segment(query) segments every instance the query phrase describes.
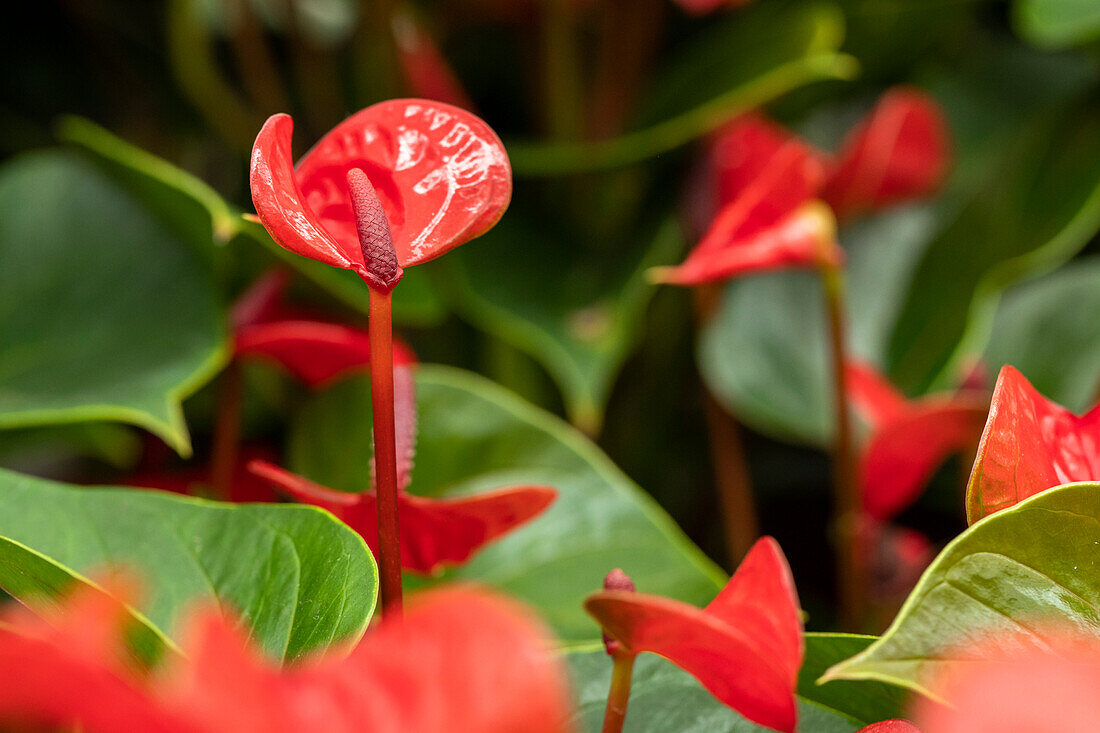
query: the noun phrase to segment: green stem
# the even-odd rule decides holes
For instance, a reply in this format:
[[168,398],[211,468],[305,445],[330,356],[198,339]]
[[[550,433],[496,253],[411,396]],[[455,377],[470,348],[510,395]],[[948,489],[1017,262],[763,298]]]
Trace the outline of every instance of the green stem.
[[633,666],[636,654],[621,650],[613,656],[614,664],[609,692],[602,733],[621,733],[626,716],[631,688]]
[[370,370],[377,505],[380,583],[383,618],[400,617],[402,610],[401,550],[398,515],[398,495],[396,457],[392,342],[392,294],[371,287],[369,298],[369,324]]
[[835,533],[837,575],[842,624],[845,629],[857,631],[861,628],[865,611],[866,571],[858,547],[858,533],[860,513],[860,500],[856,479],[856,462],[849,409],[848,387],[845,368],[846,355],[845,292],[843,273],[839,266],[823,265],[821,275],[829,326],[831,364],[834,383],[835,430],[833,463],[834,477],[833,525]]

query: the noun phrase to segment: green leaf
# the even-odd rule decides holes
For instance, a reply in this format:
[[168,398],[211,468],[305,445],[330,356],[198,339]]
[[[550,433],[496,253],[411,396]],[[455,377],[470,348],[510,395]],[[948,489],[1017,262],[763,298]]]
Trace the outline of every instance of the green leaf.
[[449,259],[453,268],[447,281],[456,310],[472,324],[524,352],[543,365],[561,388],[570,420],[590,435],[599,433],[607,400],[619,371],[643,334],[645,312],[655,288],[645,280],[645,271],[651,266],[669,262],[682,247],[682,236],[674,221],[665,221],[652,236],[652,244],[638,255],[627,259],[624,267],[616,260],[617,271],[607,273],[590,257],[571,255],[560,240],[512,217]]
[[1100,484],[1070,484],[1051,489],[972,525],[945,548],[926,571],[886,633],[863,652],[831,668],[822,679],[875,680],[905,686],[928,695],[927,682],[948,665],[964,659],[969,644],[998,631],[1023,633],[1043,644],[1042,627],[1031,622],[1051,615],[1059,626],[1100,637],[1100,534]]
[[227,358],[225,321],[211,275],[193,246],[93,165],[74,153],[49,151],[26,155],[0,169],[0,319],[0,428],[91,421],[122,421],[152,430],[183,455],[190,453],[189,440],[180,401],[214,376]]
[[137,605],[150,632],[164,641],[179,632],[182,615],[199,601],[214,602],[241,615],[253,639],[277,660],[290,660],[337,643],[353,642],[363,633],[375,605],[377,576],[373,560],[360,537],[324,511],[306,506],[220,503],[182,497],[154,490],[75,487],[0,470],[0,588],[28,603],[53,597],[74,582],[88,582],[85,577],[115,567],[133,572],[142,584],[144,601]]
[[1100,309],[1100,258],[1095,256],[1071,263],[1051,274],[1008,291],[999,306],[984,360],[994,374],[1003,365],[1010,364],[1019,369],[1043,395],[1078,412],[1084,412],[1094,404],[1100,371],[1100,323],[1095,315]]
[[1058,48],[1078,45],[1100,37],[1100,5],[1093,0],[1015,0],[1013,7],[1013,19],[1017,32],[1027,41],[1041,47]]
[[[420,430],[410,492],[429,496],[455,496],[509,485],[540,484],[557,488],[560,497],[544,514],[482,550],[469,564],[445,573],[439,580],[474,580],[500,588],[537,608],[565,642],[597,638],[599,630],[581,608],[583,598],[600,587],[605,573],[620,566],[645,590],[703,605],[725,584],[724,574],[691,543],[660,508],[588,440],[560,420],[528,404],[484,378],[452,368],[423,365],[416,370]],[[333,386],[306,405],[292,428],[289,444],[290,468],[333,489],[359,492],[369,485],[371,446],[370,394],[367,379],[353,378]]]
[[[666,733],[673,730],[679,733],[752,733],[770,731],[747,720],[730,708],[719,702],[692,677],[663,658],[650,654],[641,654],[635,662],[629,703],[624,728],[625,733]],[[580,731],[601,731],[613,663],[601,647],[597,651],[573,652],[566,655],[576,702],[573,724]],[[800,698],[798,707],[799,721],[798,730],[810,733],[849,733],[861,727],[861,723],[826,707]]]
[[883,720],[903,717],[905,703],[908,693],[905,689],[880,682],[836,680],[823,684],[816,683],[828,668],[865,650],[878,637],[839,633],[806,633],[805,637],[806,651],[804,661],[799,673],[797,692],[804,699],[842,713],[867,724]]
[[607,141],[540,144],[511,142],[506,146],[516,176],[551,176],[606,169],[637,163],[685,144],[716,129],[735,116],[758,107],[798,87],[822,79],[852,79],[858,68],[853,58],[836,52],[843,38],[843,17],[835,5],[816,3],[768,3],[734,15],[714,27],[704,38],[696,39],[681,58],[671,61],[655,84],[652,95],[639,117],[639,129]]

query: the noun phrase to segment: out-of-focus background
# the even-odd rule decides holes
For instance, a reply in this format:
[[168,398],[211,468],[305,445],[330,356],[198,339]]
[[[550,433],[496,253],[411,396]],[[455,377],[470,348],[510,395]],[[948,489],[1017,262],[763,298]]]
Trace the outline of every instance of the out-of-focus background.
[[[697,318],[689,289],[651,285],[644,270],[680,261],[704,228],[706,144],[735,116],[758,107],[812,143],[832,152],[887,88],[907,83],[931,94],[949,122],[952,155],[948,178],[932,198],[880,210],[842,227],[841,242],[849,252],[850,349],[879,368],[910,397],[953,390],[963,381],[988,392],[1001,364],[1013,362],[1047,395],[1079,411],[1094,402],[1100,382],[1100,260],[1096,260],[1100,202],[1100,6],[1080,0],[857,0],[733,3],[661,0],[88,0],[22,3],[0,50],[0,154],[16,163],[27,150],[65,145],[102,151],[104,130],[191,173],[240,210],[252,211],[247,182],[249,151],[262,122],[275,111],[292,113],[299,154],[352,111],[394,96],[433,96],[474,109],[505,139],[515,168],[515,193],[510,211],[490,235],[412,273],[397,296],[397,329],[422,360],[474,370],[573,422],[666,508],[694,541],[729,570],[704,403],[708,393],[739,422],[763,531],[776,535],[789,556],[812,619],[828,619],[833,587],[828,539],[830,413],[820,297],[808,273],[771,274],[731,284],[710,319]],[[130,426],[81,432],[0,419],[0,466],[78,482],[123,482],[168,449]],[[919,499],[893,522],[941,544],[963,528],[961,496],[969,457],[948,458]],[[302,400],[259,369],[250,378],[244,435],[285,449],[285,421]],[[219,300],[226,304],[279,257],[263,245],[234,236],[219,267]],[[345,281],[306,280],[296,284],[293,298],[337,320],[364,323]],[[198,462],[206,459],[215,387],[204,383],[182,403]],[[885,586],[915,579],[903,541],[883,571]],[[9,292],[0,294],[0,331],[21,327],[4,321],[3,304],[16,298],[19,260],[0,261]],[[41,213],[46,221],[69,203],[61,187]],[[111,237],[82,242],[74,229],[72,247],[95,247]],[[0,335],[0,385],[6,360]]]

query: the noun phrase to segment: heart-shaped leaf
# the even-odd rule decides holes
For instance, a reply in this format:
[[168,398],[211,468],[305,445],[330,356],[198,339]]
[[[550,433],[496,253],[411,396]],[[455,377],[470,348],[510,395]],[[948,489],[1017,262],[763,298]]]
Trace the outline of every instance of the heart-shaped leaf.
[[516,176],[549,176],[612,168],[638,162],[688,143],[714,130],[737,115],[754,109],[792,90],[817,80],[850,78],[858,68],[852,58],[837,52],[843,37],[843,16],[834,5],[818,2],[792,4],[765,3],[720,22],[695,41],[681,57],[671,61],[656,82],[637,119],[635,130],[612,140],[581,143],[509,143],[508,148]]
[[1028,621],[1054,614],[1062,625],[1100,638],[1100,542],[1100,484],[1072,484],[1052,489],[974,524],[945,548],[926,571],[887,632],[863,652],[831,668],[822,679],[877,680],[926,692],[930,679],[948,665],[965,659],[966,649],[986,640],[992,632],[1009,631],[1009,643],[1017,633],[1042,646],[1041,632],[1031,631]]
[[[726,581],[720,570],[686,539],[659,507],[577,431],[485,379],[469,373],[438,366],[420,366],[416,378],[420,422],[416,462],[409,491],[414,494],[443,497],[463,496],[508,485],[543,485],[558,490],[558,498],[545,513],[484,549],[468,564],[444,573],[439,580],[473,580],[496,586],[536,607],[564,641],[591,640],[599,633],[581,606],[585,596],[599,588],[607,571],[620,566],[649,591],[701,605],[709,602]],[[333,489],[358,492],[370,485],[371,434],[369,385],[365,379],[350,379],[333,386],[305,406],[291,432],[289,447],[290,469]]]
[[[652,655],[643,655],[635,661],[630,697],[624,729],[630,733],[666,733],[671,730],[680,733],[764,733],[770,729],[754,724],[715,699],[693,677],[662,658]],[[610,682],[612,663],[601,646],[598,651],[573,652],[566,655],[576,700],[574,724],[579,731],[596,733],[601,730]],[[799,730],[814,733],[849,733],[861,727],[862,723],[839,712],[807,700],[798,700]]]
[[1078,413],[1084,412],[1095,403],[1100,376],[1100,321],[1094,315],[1100,308],[1100,258],[1091,257],[1068,264],[1050,275],[1010,290],[1000,303],[984,358],[985,365],[994,373],[1007,363],[1017,368],[1044,396]]
[[360,537],[323,511],[304,506],[216,503],[149,490],[75,487],[0,470],[0,588],[26,602],[53,597],[74,582],[87,582],[85,576],[117,567],[134,574],[142,584],[145,600],[137,606],[150,633],[143,651],[154,652],[153,638],[172,638],[184,611],[199,600],[213,601],[240,614],[254,639],[275,659],[293,660],[310,651],[357,640],[364,630],[375,605],[377,577],[374,562]]
[[191,448],[179,401],[213,377],[226,358],[224,313],[218,304],[212,276],[194,245],[89,162],[74,153],[52,151],[28,155],[7,165],[0,176],[0,298],[0,427],[93,421],[119,421],[146,427],[185,455]]

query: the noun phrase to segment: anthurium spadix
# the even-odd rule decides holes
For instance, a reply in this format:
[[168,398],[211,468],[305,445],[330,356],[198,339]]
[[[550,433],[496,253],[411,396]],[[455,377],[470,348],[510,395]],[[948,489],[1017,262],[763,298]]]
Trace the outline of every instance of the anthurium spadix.
[[356,113],[330,131],[294,166],[292,151],[292,120],[284,113],[270,117],[259,133],[252,152],[250,186],[259,219],[277,243],[295,253],[356,272],[368,286],[373,433],[377,492],[377,531],[383,613],[400,612],[402,597],[398,473],[395,441],[392,342],[392,290],[403,277],[403,268],[428,261],[488,230],[502,215],[511,197],[511,170],[502,143],[481,119],[456,107],[419,98],[382,102]]
[[657,653],[696,677],[716,698],[752,721],[788,733],[795,730],[797,717],[794,691],[804,652],[799,604],[789,567],[777,542],[768,536],[757,541],[721,593],[704,610],[672,599],[624,590],[606,590],[587,597],[585,607],[611,637],[632,653]]
[[998,377],[967,491],[967,516],[970,523],[1020,502],[1045,490],[1065,483],[1100,480],[1100,405],[1079,416],[1046,398],[1013,366],[1004,366]]

